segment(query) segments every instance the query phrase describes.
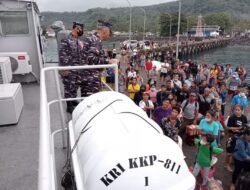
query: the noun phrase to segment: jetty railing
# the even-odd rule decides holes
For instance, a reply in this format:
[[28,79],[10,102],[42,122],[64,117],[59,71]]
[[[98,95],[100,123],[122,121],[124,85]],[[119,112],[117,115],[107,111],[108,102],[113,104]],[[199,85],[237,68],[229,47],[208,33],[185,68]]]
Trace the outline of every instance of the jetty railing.
[[[85,97],[73,98],[63,98],[60,88],[60,81],[58,72],[64,70],[73,70],[96,69],[102,69],[113,68],[118,71],[118,66],[115,64],[111,64],[107,65],[97,65],[75,66],[64,66],[46,67],[41,70],[40,87],[40,131],[39,138],[40,136],[39,143],[39,159],[38,182],[38,190],[57,190],[57,181],[55,161],[54,148],[54,138],[52,134],[60,132],[62,133],[62,147],[66,148],[65,130],[67,130],[67,124],[65,118],[65,112],[63,108],[63,102],[75,100],[81,100]],[[50,120],[50,106],[58,101],[59,106],[61,123],[61,129],[54,132],[52,132]],[[48,94],[46,86],[46,73],[53,70],[56,84],[57,99],[48,102]],[[115,73],[115,91],[118,91],[118,72]],[[112,89],[108,87],[106,83],[103,84],[111,90]]]

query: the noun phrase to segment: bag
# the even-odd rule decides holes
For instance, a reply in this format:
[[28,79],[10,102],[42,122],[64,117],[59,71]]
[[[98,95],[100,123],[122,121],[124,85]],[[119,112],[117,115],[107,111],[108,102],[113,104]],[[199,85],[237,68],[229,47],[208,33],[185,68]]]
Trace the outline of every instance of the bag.
[[186,144],[190,146],[194,146],[195,144],[194,143],[195,139],[199,137],[200,136],[196,135],[191,136],[187,135],[185,140]]
[[[184,111],[185,109],[189,103],[189,102],[190,101],[186,100],[185,104],[182,109],[184,113]],[[195,110],[197,110],[198,104],[198,103],[199,102],[195,101]]]
[[228,121],[230,117],[229,115],[225,120],[224,123],[225,127],[226,126],[228,125]]
[[197,125],[187,125],[186,130],[186,144],[191,146],[195,145],[194,144],[195,139],[199,137],[200,133],[200,131]]
[[245,149],[247,149],[248,145],[248,143],[240,138],[241,136],[234,135],[234,136],[229,138],[226,143],[227,152],[229,149],[229,153],[233,153],[237,151],[238,149],[236,148],[236,144],[237,140],[239,140],[243,141],[244,145],[245,145]]
[[189,136],[193,136],[201,134],[200,133],[199,126],[197,125],[187,125],[186,128],[186,135]]
[[228,153],[232,153],[235,152],[236,141],[238,137],[235,135],[231,137],[227,140],[226,145],[226,149]]
[[69,169],[68,169],[63,176],[61,180],[61,185],[66,189],[64,190],[69,189],[74,189],[74,176],[71,170]]

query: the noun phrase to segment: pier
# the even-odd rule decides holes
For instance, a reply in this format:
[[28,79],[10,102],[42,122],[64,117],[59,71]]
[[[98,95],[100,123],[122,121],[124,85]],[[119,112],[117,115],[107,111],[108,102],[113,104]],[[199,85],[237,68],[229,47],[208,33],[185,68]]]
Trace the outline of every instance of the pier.
[[[184,37],[180,38],[179,47],[179,57],[184,57],[196,55],[200,53],[208,51],[213,49],[225,47],[231,44],[233,39],[231,38],[222,37],[218,38],[200,38],[190,37],[187,41],[187,37],[183,38]],[[145,39],[145,41],[149,41],[151,45],[151,48],[147,50],[144,50],[149,52],[154,51],[158,52],[162,51],[166,52],[172,56],[174,56],[176,52],[176,47],[177,43],[175,38],[172,38],[171,41],[167,38],[158,37],[150,38],[150,37]],[[126,40],[126,38],[122,37],[114,37],[109,40],[111,41],[122,42]],[[135,37],[133,39],[138,41],[139,44],[140,40],[140,39]],[[117,48],[120,49],[115,45],[117,44],[113,44],[113,48]],[[155,42],[157,44],[155,48],[154,46]]]
[[[229,45],[232,39],[230,38],[215,38],[211,39],[204,39],[200,41],[191,40],[187,41],[188,40],[183,41],[183,39],[179,44],[179,57],[184,57],[189,56],[196,55],[203,52],[218,48],[227,47],[225,46]],[[163,41],[163,43],[159,41],[162,45],[156,50],[166,51],[170,53],[168,54],[175,55],[176,51],[176,43],[170,43],[166,42],[165,44]],[[157,42],[159,40],[156,40],[156,44]]]

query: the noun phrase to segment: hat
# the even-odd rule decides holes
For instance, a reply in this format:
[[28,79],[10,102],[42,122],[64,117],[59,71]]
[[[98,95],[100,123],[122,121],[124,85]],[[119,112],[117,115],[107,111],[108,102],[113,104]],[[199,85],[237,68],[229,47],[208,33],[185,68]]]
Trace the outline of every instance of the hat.
[[190,96],[196,96],[196,93],[192,92],[191,91]]
[[98,20],[98,24],[97,27],[99,28],[104,27],[108,27],[111,31],[112,29],[112,24],[106,21],[102,20]]
[[76,28],[74,27],[79,26],[83,29],[85,25],[83,23],[77,22],[73,22],[73,28]]

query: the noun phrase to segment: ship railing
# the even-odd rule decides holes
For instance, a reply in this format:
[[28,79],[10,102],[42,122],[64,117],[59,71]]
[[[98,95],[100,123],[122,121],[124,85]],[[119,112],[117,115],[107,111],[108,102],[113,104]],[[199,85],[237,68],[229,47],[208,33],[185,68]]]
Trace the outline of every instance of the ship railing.
[[[78,100],[83,100],[85,97],[69,98],[63,98],[60,86],[60,82],[59,71],[68,70],[74,70],[97,69],[106,69],[111,68],[115,69],[115,91],[118,91],[118,66],[115,64],[111,64],[107,65],[97,65],[75,66],[62,66],[46,67],[41,70],[40,83],[40,118],[39,151],[39,161],[38,184],[38,190],[57,190],[57,181],[55,160],[54,145],[54,135],[60,133],[62,134],[62,147],[66,149],[66,136],[65,134],[68,127],[66,121],[66,114],[64,110],[63,103],[67,101]],[[58,103],[60,112],[59,111],[61,123],[61,129],[52,132],[51,126],[50,115],[50,111],[51,105],[57,103]],[[53,101],[48,101],[48,94],[46,86],[46,74],[50,71],[52,71],[54,75],[56,85],[57,99],[51,100]],[[113,90],[109,85],[102,81],[103,85],[110,90]]]

